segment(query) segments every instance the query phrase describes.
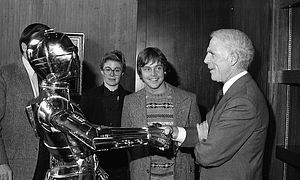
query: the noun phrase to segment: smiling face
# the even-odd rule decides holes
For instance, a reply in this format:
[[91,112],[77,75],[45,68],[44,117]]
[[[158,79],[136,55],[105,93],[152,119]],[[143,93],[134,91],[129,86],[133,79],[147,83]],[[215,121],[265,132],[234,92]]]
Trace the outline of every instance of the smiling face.
[[207,49],[207,54],[203,62],[207,64],[211,74],[211,79],[214,81],[225,83],[227,81],[233,76],[234,67],[232,63],[230,58],[232,58],[227,50],[222,46],[221,47],[222,42],[218,39],[214,37],[210,40],[210,41],[209,45]]
[[161,63],[160,62],[156,62],[154,63],[150,61],[150,62],[145,65],[146,66],[141,67],[141,78],[145,84],[145,89],[150,92],[154,94],[159,94],[165,92],[166,88],[166,86],[164,82],[164,78],[165,74],[164,73],[164,69]]
[[[123,74],[122,70],[122,66],[119,62],[111,60],[109,60],[105,62],[103,66],[103,69],[101,69],[101,73],[103,76],[103,80],[106,87],[111,90],[117,89],[121,78]],[[120,70],[122,72],[119,74]]]

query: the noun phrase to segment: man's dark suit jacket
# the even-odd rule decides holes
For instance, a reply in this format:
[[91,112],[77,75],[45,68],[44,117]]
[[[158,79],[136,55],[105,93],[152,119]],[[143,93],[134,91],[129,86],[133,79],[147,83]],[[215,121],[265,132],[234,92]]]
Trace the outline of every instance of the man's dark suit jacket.
[[189,146],[196,143],[195,154],[197,162],[202,166],[200,177],[201,180],[258,180],[262,179],[262,169],[264,148],[269,118],[269,114],[265,99],[262,93],[250,75],[246,74],[239,79],[230,87],[217,106],[212,108],[206,117],[209,125],[209,131],[207,140],[199,142],[195,130],[187,129],[187,136],[185,141],[181,146]]
[[[124,98],[127,95],[131,93],[123,88],[120,84],[118,90],[119,98],[117,112],[115,112],[117,115],[117,120],[113,122],[108,122],[106,119],[105,108],[105,104],[103,104],[102,100],[104,96],[104,85],[102,84],[101,86],[85,91],[81,97],[80,106],[88,121],[94,124],[119,127],[121,126],[121,118],[123,106]],[[128,168],[128,158],[126,149],[120,149],[116,150],[111,150],[106,152],[102,152],[97,154],[99,161],[100,166],[105,170],[109,172],[108,168],[111,169]]]

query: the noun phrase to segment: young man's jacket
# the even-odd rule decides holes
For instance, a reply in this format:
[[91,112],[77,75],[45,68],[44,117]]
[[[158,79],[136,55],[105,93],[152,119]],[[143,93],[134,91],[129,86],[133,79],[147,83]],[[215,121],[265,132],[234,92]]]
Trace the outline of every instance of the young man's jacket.
[[[167,88],[169,88],[171,92],[171,96],[173,101],[174,107],[173,111],[174,113],[174,125],[178,126],[187,127],[196,127],[196,124],[201,122],[200,112],[196,100],[196,95],[192,93],[182,90],[171,85],[167,83]],[[122,116],[122,127],[147,127],[146,108],[146,89],[141,90],[136,92],[125,97]],[[131,180],[150,180],[150,158],[147,146],[141,146],[132,148],[131,156],[130,169],[130,174]],[[187,148],[180,148],[175,156],[175,166],[174,175],[176,180],[191,180],[195,178],[195,161],[192,156],[193,152],[193,149]]]
[[212,108],[206,117],[209,125],[209,131],[207,140],[199,142],[197,138],[195,138],[197,132],[193,130],[187,130],[187,136],[185,142],[183,142],[182,146],[195,146],[195,154],[197,162],[202,166],[200,177],[201,180],[258,180],[262,179],[263,156],[269,118],[269,114],[265,98],[255,82],[249,74],[246,74],[236,81],[228,90],[222,98],[217,106]]

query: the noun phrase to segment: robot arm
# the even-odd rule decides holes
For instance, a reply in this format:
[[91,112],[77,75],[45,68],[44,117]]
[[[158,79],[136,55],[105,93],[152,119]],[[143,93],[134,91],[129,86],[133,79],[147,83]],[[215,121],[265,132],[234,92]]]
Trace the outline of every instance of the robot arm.
[[77,105],[65,98],[60,96],[51,96],[41,102],[40,105],[38,115],[42,125],[46,130],[54,132],[59,131],[71,136],[76,139],[80,141],[91,149],[98,151],[106,151],[106,150],[123,148],[149,144],[150,145],[159,148],[164,149],[168,149],[171,142],[171,137],[164,134],[164,130],[159,128],[158,126],[153,126],[142,128],[129,128],[107,127],[102,127],[91,123],[86,120],[77,106]]
[[129,147],[144,145],[148,145],[156,147],[162,149],[169,149],[169,147],[171,143],[171,137],[165,135],[163,130],[155,126],[150,126],[152,127],[138,128],[104,128],[99,131],[99,133],[98,137],[94,138],[94,143],[96,147],[97,151],[102,151],[112,149],[124,148]]
[[135,146],[146,145],[148,144],[155,147],[163,149],[168,149],[171,142],[171,137],[165,135],[163,130],[155,126],[144,128],[123,128],[111,127],[101,128],[100,126],[94,125],[88,122],[80,116],[71,112],[67,110],[57,114],[57,118],[53,118],[53,125],[61,131],[69,134],[80,141],[85,144],[90,148],[94,150],[101,151],[106,151],[111,149],[115,149],[131,147]]
[[56,114],[55,115],[51,121],[52,124],[54,128],[62,132],[71,136],[76,139],[77,139],[93,150],[97,150],[93,142],[93,139],[98,136],[98,133],[99,129],[95,126],[86,121],[80,114],[72,112],[68,109],[60,112]]

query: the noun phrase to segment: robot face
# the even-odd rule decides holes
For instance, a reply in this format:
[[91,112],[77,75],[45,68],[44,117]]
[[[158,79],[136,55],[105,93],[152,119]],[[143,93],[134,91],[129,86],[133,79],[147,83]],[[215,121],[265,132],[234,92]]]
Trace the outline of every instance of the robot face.
[[40,31],[32,35],[30,41],[27,46],[27,54],[28,60],[32,67],[39,76],[43,79],[47,79],[52,82],[61,81],[67,81],[74,78],[77,78],[79,74],[80,66],[79,58],[77,53],[78,49],[72,42],[67,35],[58,32],[50,31]]

